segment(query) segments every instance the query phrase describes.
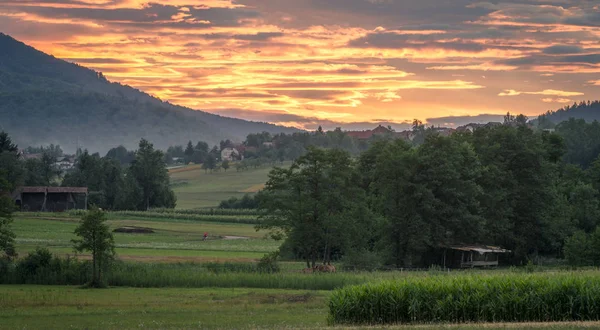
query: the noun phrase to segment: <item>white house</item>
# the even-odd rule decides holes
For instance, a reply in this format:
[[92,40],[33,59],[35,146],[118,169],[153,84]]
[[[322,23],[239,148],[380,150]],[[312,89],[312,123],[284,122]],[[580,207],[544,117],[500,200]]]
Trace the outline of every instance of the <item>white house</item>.
[[231,161],[243,159],[243,157],[237,149],[233,148],[226,148],[221,151],[221,160],[224,161],[224,160]]

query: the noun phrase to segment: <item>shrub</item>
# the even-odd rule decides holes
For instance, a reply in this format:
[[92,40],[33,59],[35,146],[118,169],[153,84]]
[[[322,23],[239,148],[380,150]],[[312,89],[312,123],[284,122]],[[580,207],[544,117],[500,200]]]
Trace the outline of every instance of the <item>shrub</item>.
[[332,294],[329,304],[329,323],[334,324],[388,324],[445,322],[449,323],[492,322],[539,322],[600,320],[600,276],[596,274],[586,274],[566,273],[553,275],[515,274],[499,276],[436,276],[408,279],[400,281],[347,287],[337,290]]
[[205,263],[201,265],[208,271],[212,273],[218,274],[223,273],[253,273],[257,272],[257,266],[252,263],[228,263],[230,262],[223,263],[211,262],[209,263]]
[[89,262],[83,262],[70,258],[60,258],[52,255],[49,250],[42,248],[38,248],[27,256],[19,261],[13,266],[7,266],[8,272],[1,279],[2,283],[19,284],[37,284],[60,285],[79,285],[85,283],[89,278],[91,273],[90,270]]
[[264,255],[258,263],[257,267],[259,271],[259,272],[266,273],[276,273],[280,271],[280,267],[278,261],[279,256],[280,252],[278,250]]

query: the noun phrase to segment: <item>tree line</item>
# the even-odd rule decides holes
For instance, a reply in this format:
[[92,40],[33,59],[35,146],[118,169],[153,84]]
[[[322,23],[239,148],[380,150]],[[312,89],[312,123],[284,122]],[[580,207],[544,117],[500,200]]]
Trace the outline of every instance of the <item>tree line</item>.
[[[557,133],[532,129],[523,118],[510,116],[504,125],[492,126],[444,137],[431,130],[425,134],[422,144],[415,146],[401,140],[383,140],[374,142],[367,150],[354,157],[347,150],[309,146],[305,155],[299,157],[290,168],[276,168],[270,174],[266,187],[258,196],[262,222],[256,228],[268,230],[273,238],[284,240],[282,252],[305,260],[308,267],[336,259],[354,265],[409,267],[429,266],[436,261],[439,249],[460,245],[480,244],[500,246],[512,251],[510,263],[522,264],[542,256],[563,258],[566,254],[574,263],[572,246],[593,245],[600,219],[599,195],[600,187],[600,160],[597,155],[589,168],[569,163],[569,140]],[[585,261],[594,257],[584,256]]]
[[[174,208],[176,204],[176,198],[171,188],[167,169],[165,165],[163,152],[154,148],[153,144],[144,139],[140,141],[138,151],[128,151],[122,147],[113,149],[103,158],[97,153],[91,154],[86,150],[79,150],[76,156],[74,168],[63,174],[55,165],[57,155],[51,151],[61,150],[59,146],[39,149],[43,152],[40,158],[23,159],[17,147],[6,133],[2,132],[0,136],[0,142],[3,146],[0,152],[0,179],[6,182],[4,190],[10,193],[20,186],[44,186],[87,187],[90,192],[88,203],[107,210],[146,210],[150,208]],[[129,162],[123,162],[122,156],[130,158]]]

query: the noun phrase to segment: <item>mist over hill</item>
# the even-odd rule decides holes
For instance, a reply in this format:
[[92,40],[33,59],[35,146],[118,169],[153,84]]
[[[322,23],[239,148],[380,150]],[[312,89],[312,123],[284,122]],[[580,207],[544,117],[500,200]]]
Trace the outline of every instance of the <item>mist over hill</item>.
[[141,138],[146,138],[158,147],[163,149],[175,144],[185,144],[188,140],[197,141],[201,140],[216,145],[221,139],[244,140],[248,134],[265,131],[272,133],[293,132],[298,129],[220,116],[175,105],[160,100],[129,86],[109,81],[99,72],[55,58],[22,43],[0,32],[0,130],[6,130],[21,147],[53,144],[59,144],[67,151],[74,151],[77,145],[94,151],[105,152],[112,147],[120,145],[134,149]]

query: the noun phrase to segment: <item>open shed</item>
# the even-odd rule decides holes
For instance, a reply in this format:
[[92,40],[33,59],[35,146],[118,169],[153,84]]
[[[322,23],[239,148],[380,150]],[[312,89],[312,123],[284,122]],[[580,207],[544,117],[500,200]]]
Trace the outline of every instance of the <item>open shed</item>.
[[15,202],[19,209],[23,211],[50,212],[61,212],[76,209],[87,209],[88,187],[20,187],[12,194]]
[[511,251],[495,246],[473,245],[471,246],[455,246],[444,248],[443,267],[456,268],[492,267],[499,266],[499,259],[500,255],[510,253]]

